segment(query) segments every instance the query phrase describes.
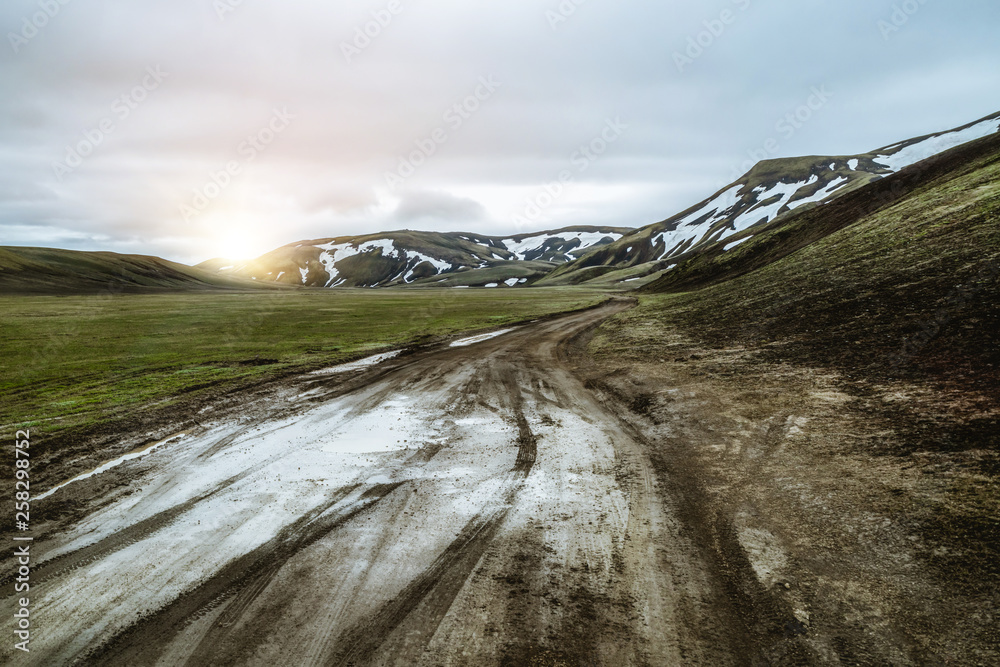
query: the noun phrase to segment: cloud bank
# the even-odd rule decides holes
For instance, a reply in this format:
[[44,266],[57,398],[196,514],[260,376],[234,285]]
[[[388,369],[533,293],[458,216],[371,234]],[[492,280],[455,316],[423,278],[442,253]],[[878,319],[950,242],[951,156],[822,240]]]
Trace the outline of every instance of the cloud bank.
[[668,217],[716,191],[761,157],[860,152],[976,119],[1000,109],[996,3],[923,0],[768,3],[757,0],[719,0],[709,3],[570,0],[464,3],[454,0],[279,3],[274,0],[151,0],[141,3],[70,0],[10,0],[0,10],[5,41],[0,52],[0,244],[141,252],[192,263],[218,255],[251,256],[302,239],[404,228],[503,234],[578,224],[638,226]]

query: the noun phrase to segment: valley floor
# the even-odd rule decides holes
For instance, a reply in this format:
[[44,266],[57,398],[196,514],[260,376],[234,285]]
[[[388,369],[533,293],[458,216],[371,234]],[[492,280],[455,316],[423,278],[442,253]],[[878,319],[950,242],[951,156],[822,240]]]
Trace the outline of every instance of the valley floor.
[[[825,374],[777,367],[757,371],[734,351],[698,351],[670,329],[624,330],[617,319],[632,303],[619,298],[598,308],[543,320],[467,346],[425,348],[345,373],[312,373],[196,415],[175,438],[140,458],[68,485],[37,503],[44,516],[31,584],[38,632],[24,664],[501,665],[982,664],[997,662],[996,587],[986,564],[921,527],[924,514],[955,498],[944,486],[966,479],[863,454],[854,447],[880,427]],[[965,563],[971,570],[948,576],[941,563]],[[12,648],[4,644],[0,659],[10,662]]]

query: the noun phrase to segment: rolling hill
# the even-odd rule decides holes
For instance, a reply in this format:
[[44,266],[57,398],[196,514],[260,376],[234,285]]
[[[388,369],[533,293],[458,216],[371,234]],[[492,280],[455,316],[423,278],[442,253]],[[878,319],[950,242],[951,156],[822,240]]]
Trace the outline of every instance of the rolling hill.
[[942,152],[1000,131],[1000,112],[956,129],[907,140],[860,155],[788,158],[762,161],[739,180],[702,202],[664,221],[641,228],[574,261],[559,267],[541,282],[545,284],[575,284],[591,281],[608,284],[654,277],[710,247],[728,251],[749,239],[765,225],[794,212],[802,212],[828,203]]
[[61,294],[103,291],[116,292],[131,292],[157,290],[245,289],[259,287],[250,281],[236,276],[223,275],[152,256],[121,254],[110,252],[92,252],[30,247],[0,247],[0,293]]

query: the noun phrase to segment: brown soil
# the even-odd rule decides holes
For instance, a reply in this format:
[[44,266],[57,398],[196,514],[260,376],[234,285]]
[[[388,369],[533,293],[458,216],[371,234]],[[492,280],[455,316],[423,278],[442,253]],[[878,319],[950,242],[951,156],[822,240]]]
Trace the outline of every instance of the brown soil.
[[[361,372],[292,378],[242,395],[233,395],[122,438],[122,449],[186,429],[187,437],[88,480],[71,484],[37,505],[45,520],[33,552],[32,595],[38,620],[30,659],[40,664],[551,665],[996,664],[995,579],[981,579],[992,556],[939,531],[944,511],[965,517],[948,487],[973,478],[930,475],[941,459],[906,467],[872,450],[892,440],[865,402],[840,392],[833,376],[784,366],[749,364],[740,350],[702,351],[679,337],[662,341],[670,360],[607,357],[616,330],[597,325],[630,305],[622,299],[593,310],[547,319],[467,348],[428,346]],[[374,439],[392,431],[389,415],[401,398],[413,421],[400,436],[414,439],[410,447],[372,454],[362,465],[332,461],[320,444],[359,421]],[[49,474],[68,476],[92,464],[80,443],[75,458]]]

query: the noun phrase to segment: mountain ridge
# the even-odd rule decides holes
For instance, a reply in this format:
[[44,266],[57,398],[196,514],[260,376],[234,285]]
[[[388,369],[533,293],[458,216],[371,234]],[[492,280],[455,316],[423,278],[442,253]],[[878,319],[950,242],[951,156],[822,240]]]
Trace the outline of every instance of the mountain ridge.
[[407,230],[316,238],[290,243],[243,263],[214,257],[193,267],[150,256],[18,247],[0,247],[0,289],[10,293],[68,291],[174,289],[242,289],[258,287],[509,287],[586,284],[597,287],[642,287],[651,283],[681,285],[684,280],[662,279],[677,267],[703,256],[712,262],[788,217],[805,214],[941,154],[1000,133],[1000,111],[960,127],[901,141],[858,155],[792,157],[760,161],[743,176],[706,199],[662,221],[637,228],[622,226],[575,226],[506,235],[489,235],[470,232],[431,232]]
[[638,228],[634,233],[555,270],[541,282],[545,284],[575,284],[593,281],[610,283],[658,276],[699,251],[723,240],[733,241],[727,250],[753,235],[749,232],[792,212],[822,205],[930,157],[1000,131],[1000,111],[962,126],[894,143],[863,154],[838,156],[808,156],[760,161],[742,177],[695,205],[662,221]]
[[596,247],[616,240],[633,230],[625,227],[572,226],[559,229],[502,236],[491,236],[466,232],[430,232],[403,230],[354,236],[327,237],[290,243],[253,260],[219,267],[220,259],[209,260],[197,266],[262,282],[272,282],[310,287],[367,287],[404,285],[478,286],[523,285],[545,275],[561,263],[569,262]]
[[734,252],[727,252],[717,244],[706,248],[640,289],[644,292],[682,292],[696,290],[740,276],[782,259],[825,237],[879,212],[893,207],[923,189],[940,186],[942,181],[961,178],[967,170],[974,168],[988,157],[1000,155],[1000,134],[994,134],[956,147],[905,168],[883,179],[875,180],[862,188],[831,201],[820,210],[806,210],[778,218],[760,229]]
[[761,160],[741,177],[706,199],[662,221],[641,227],[571,227],[505,236],[458,232],[418,232],[406,230],[373,234],[324,238],[288,244],[253,260],[222,267],[216,259],[198,266],[228,272],[259,282],[271,282],[312,287],[371,287],[394,286],[493,287],[506,286],[587,284],[609,286],[640,281],[644,285],[723,241],[725,253],[753,237],[756,232],[783,217],[824,205],[926,159],[1000,131],[1000,111],[958,127],[904,140],[857,155],[807,156]]

